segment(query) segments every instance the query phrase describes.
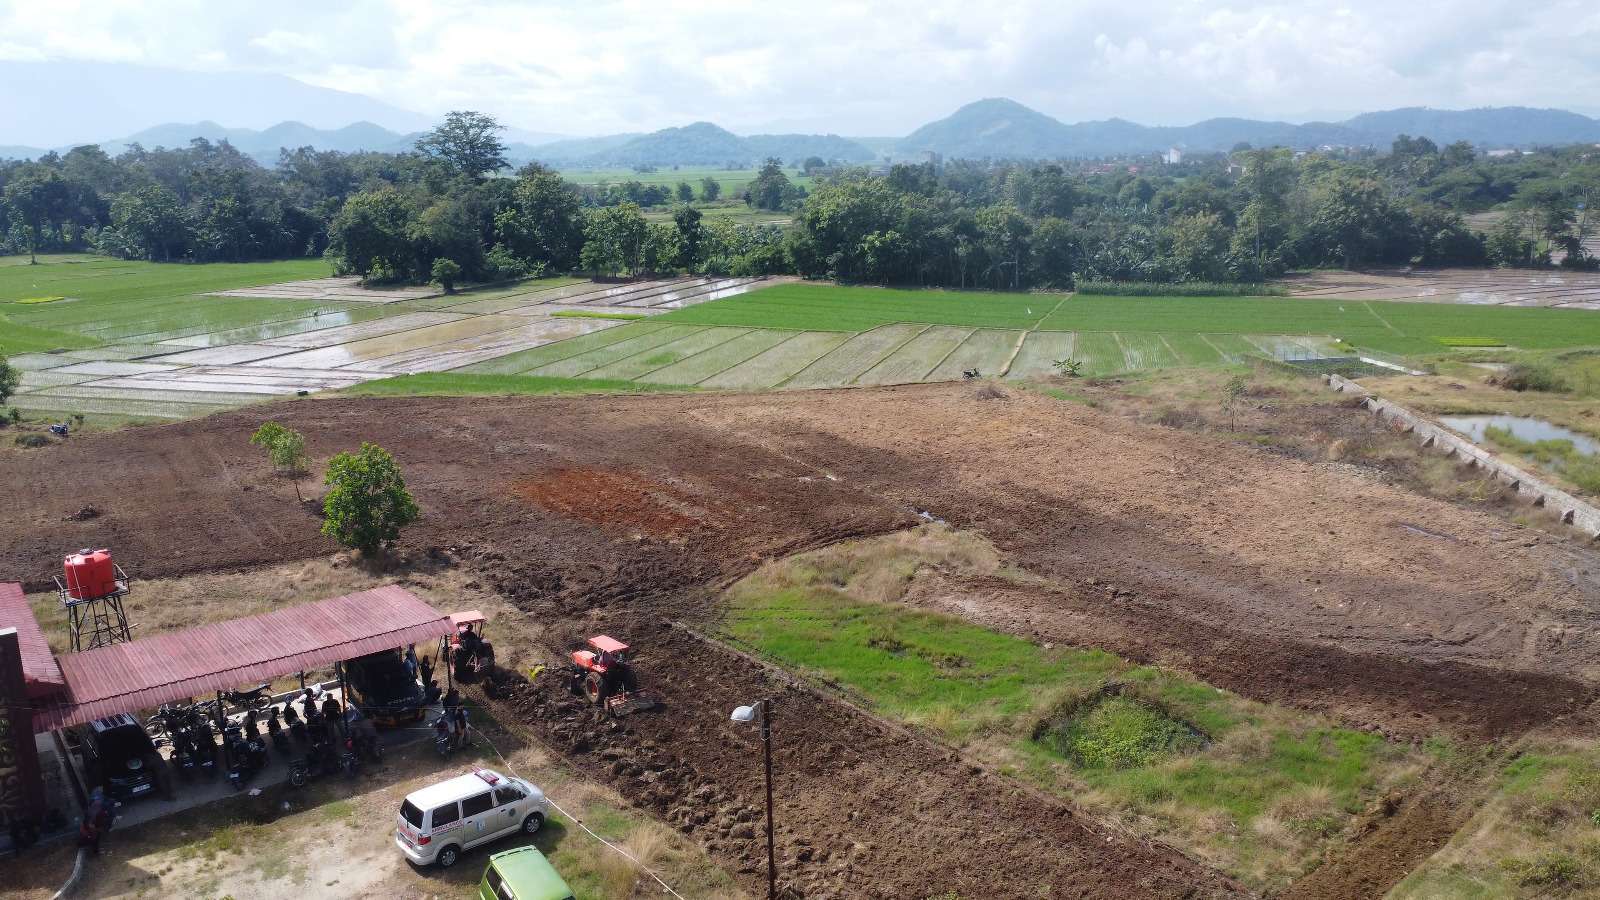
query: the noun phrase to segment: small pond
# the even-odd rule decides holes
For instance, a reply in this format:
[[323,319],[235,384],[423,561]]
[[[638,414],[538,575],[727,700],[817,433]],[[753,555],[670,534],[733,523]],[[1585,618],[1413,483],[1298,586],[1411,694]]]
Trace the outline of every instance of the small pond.
[[1538,418],[1507,415],[1471,415],[1467,416],[1441,416],[1439,420],[1444,425],[1471,438],[1476,443],[1484,443],[1486,429],[1490,427],[1508,430],[1516,438],[1527,441],[1569,440],[1579,452],[1591,455],[1600,453],[1600,442],[1585,435]]

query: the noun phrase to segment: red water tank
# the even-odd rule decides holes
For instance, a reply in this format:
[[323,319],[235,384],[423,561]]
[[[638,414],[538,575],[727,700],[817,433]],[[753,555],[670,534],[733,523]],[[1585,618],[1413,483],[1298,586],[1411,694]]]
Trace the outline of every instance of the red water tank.
[[88,600],[100,598],[118,592],[116,572],[110,552],[106,549],[93,550],[85,549],[78,553],[67,556],[64,562],[64,578],[69,597],[78,600]]

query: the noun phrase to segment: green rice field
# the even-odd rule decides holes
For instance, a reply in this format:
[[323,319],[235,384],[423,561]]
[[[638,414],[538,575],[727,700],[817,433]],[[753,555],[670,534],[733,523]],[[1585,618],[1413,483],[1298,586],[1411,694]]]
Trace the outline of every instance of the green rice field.
[[[103,343],[136,340],[145,344],[171,338],[300,317],[350,304],[327,304],[314,301],[205,296],[211,292],[328,275],[328,265],[320,259],[237,264],[160,264],[82,256],[41,257],[41,265],[0,264],[0,354],[98,346]],[[42,304],[22,304],[17,301],[44,295],[63,296],[63,300]]]

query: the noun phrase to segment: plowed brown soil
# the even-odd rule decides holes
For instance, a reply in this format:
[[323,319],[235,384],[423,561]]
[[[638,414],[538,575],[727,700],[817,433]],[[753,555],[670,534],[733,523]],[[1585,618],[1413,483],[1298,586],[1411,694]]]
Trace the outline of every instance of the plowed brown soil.
[[[1442,730],[1494,740],[1586,710],[1600,678],[1596,559],[1588,549],[1399,489],[1352,468],[1287,459],[1198,434],[1144,426],[1032,394],[985,400],[969,385],[806,393],[554,399],[415,399],[294,401],[168,426],[80,437],[45,451],[0,453],[0,577],[42,586],[66,550],[108,544],[135,577],[205,571],[322,554],[333,549],[287,484],[273,477],[247,437],[269,417],[305,433],[314,462],[370,439],[395,453],[425,514],[404,540],[417,548],[455,547],[483,579],[569,639],[604,630],[642,646],[644,675],[668,700],[665,714],[632,719],[610,738],[562,697],[531,694],[516,699],[584,767],[661,754],[665,764],[627,762],[614,774],[629,796],[679,822],[710,804],[719,824],[692,827],[755,888],[761,881],[744,828],[757,781],[748,733],[729,730],[727,711],[767,690],[783,690],[786,743],[780,745],[789,886],[813,895],[1032,895],[1044,883],[1058,896],[1174,896],[1231,892],[1232,886],[1173,851],[1126,840],[949,757],[949,753],[808,692],[768,684],[760,671],[661,624],[668,619],[712,620],[718,587],[768,558],[914,524],[921,510],[984,533],[1019,566],[1071,587],[1018,595],[968,584],[964,614],[1022,634],[1097,646],[1178,665],[1247,696],[1325,710],[1349,721],[1411,736]],[[100,517],[76,522],[70,515],[92,504]]]

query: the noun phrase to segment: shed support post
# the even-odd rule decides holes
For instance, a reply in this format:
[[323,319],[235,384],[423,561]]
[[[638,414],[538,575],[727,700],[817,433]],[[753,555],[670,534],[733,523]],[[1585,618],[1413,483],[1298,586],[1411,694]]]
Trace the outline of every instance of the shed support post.
[[226,731],[226,716],[222,692],[219,688],[216,694],[218,730],[222,738],[224,773],[231,769],[231,761],[229,749],[229,743]]

